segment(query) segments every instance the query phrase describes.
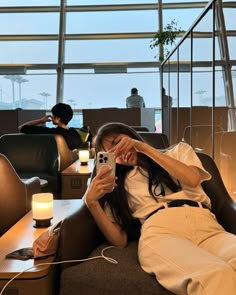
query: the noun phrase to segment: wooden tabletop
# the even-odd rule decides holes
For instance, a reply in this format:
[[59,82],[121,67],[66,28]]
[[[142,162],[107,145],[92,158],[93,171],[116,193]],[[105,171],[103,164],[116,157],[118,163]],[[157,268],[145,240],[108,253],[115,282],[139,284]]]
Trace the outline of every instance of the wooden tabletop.
[[62,175],[91,175],[92,172],[94,167],[94,159],[89,159],[88,165],[81,165],[80,161],[78,160],[73,163],[64,170],[62,171]]
[[[40,266],[36,266],[42,263],[52,262],[54,258],[53,256],[49,257],[49,258],[37,260],[31,259],[23,261],[14,259],[5,259],[6,254],[21,248],[32,247],[33,241],[43,232],[47,230],[47,228],[33,228],[34,222],[32,218],[32,213],[31,211],[27,214],[0,238],[0,279],[7,279],[11,278],[20,272],[32,267],[29,271],[25,272],[19,276],[19,279],[34,278],[39,278],[47,275],[50,269],[50,265]],[[80,199],[75,199],[71,200],[67,199],[68,200],[54,200],[54,215],[52,220],[52,224],[53,224],[61,220],[65,217],[71,214],[75,211],[82,205],[83,201]]]

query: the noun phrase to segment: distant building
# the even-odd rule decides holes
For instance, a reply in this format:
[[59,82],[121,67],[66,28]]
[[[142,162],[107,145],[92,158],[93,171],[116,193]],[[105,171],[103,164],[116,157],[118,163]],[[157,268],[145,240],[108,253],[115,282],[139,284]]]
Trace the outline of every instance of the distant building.
[[[15,110],[16,108],[29,109],[43,109],[44,103],[42,101],[35,99],[24,99],[24,97],[21,101],[21,105],[20,107],[19,100],[15,101]],[[11,109],[12,109],[12,102],[7,102],[1,101],[0,104],[0,109],[4,110]]]

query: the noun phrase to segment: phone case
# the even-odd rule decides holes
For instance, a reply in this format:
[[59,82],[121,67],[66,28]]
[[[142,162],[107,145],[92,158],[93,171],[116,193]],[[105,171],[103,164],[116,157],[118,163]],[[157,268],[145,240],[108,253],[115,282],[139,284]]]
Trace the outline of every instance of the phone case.
[[112,169],[110,174],[113,175],[115,175],[115,169],[116,165],[115,161],[115,157],[114,153],[106,152],[98,152],[97,156],[96,165],[96,170],[98,174],[100,170],[101,169],[105,167],[111,167]]

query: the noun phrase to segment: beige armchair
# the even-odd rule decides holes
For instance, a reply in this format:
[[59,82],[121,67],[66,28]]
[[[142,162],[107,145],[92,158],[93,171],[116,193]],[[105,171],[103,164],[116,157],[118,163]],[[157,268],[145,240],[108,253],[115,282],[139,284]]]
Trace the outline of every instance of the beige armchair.
[[2,154],[0,154],[0,236],[2,235],[18,221],[22,217],[31,209],[31,199],[33,193],[38,193],[41,191],[40,184],[40,179],[37,177],[32,177],[26,181],[22,181],[19,177],[12,165],[6,157]]

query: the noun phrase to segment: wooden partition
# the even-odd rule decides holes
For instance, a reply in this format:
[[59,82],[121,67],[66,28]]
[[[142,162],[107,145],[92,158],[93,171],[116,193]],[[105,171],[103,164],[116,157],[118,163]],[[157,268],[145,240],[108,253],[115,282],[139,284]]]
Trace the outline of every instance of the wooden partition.
[[99,127],[103,124],[109,122],[121,122],[126,124],[130,126],[140,126],[147,127],[150,132],[155,130],[155,108],[141,108],[143,109],[137,108],[102,108],[100,109],[85,109],[81,112],[83,112],[83,126],[90,126],[92,134],[96,134]]
[[[174,144],[182,140],[186,141],[196,147],[202,148],[206,144],[206,140],[209,144],[210,137],[212,136],[212,108],[210,107],[198,106],[190,108],[171,108],[171,127],[170,144]],[[214,132],[226,131],[228,127],[228,107],[214,107]]]
[[18,109],[14,110],[0,110],[0,135],[6,134],[9,133],[17,133],[18,131],[18,126],[28,121],[37,119],[42,117],[46,114],[45,110],[27,110]]

